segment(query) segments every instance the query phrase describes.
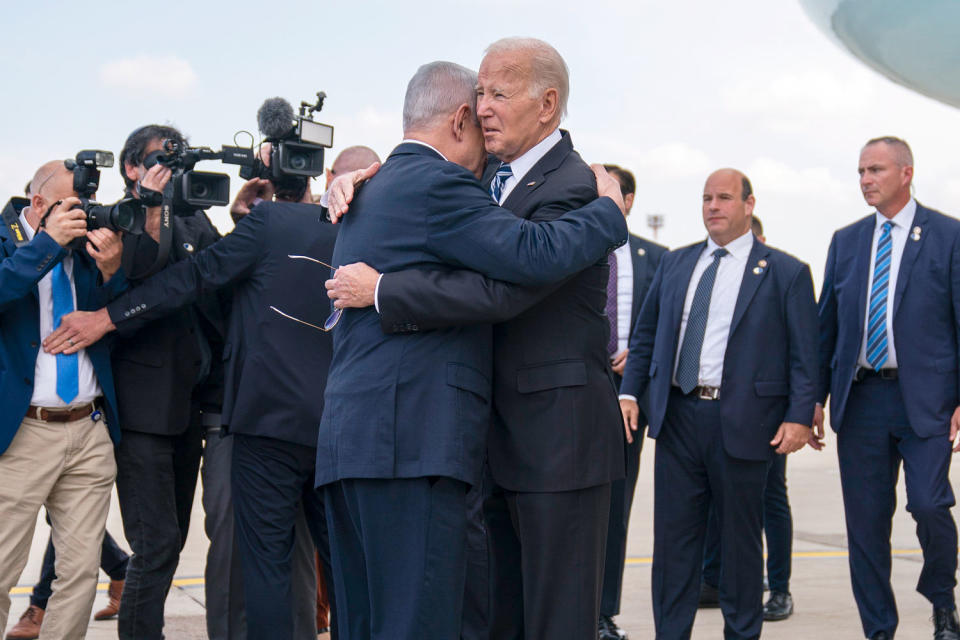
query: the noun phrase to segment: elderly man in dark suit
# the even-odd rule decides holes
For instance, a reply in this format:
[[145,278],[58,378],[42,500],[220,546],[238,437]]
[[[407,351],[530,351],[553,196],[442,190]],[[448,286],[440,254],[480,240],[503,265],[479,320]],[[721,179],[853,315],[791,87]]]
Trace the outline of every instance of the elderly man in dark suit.
[[[900,466],[904,467],[908,510],[916,521],[924,562],[917,588],[932,604],[936,640],[960,639],[954,594],[957,566],[957,529],[949,509],[956,503],[948,475],[952,445],[960,428],[960,221],[918,204],[912,197],[913,157],[909,147],[902,139],[887,137],[870,140],[861,150],[859,168],[862,196],[877,212],[835,233],[830,247],[820,305],[820,402],[831,396],[831,424],[836,433],[849,546],[851,577],[865,635],[874,640],[891,640],[899,623],[890,579],[891,561],[890,533]],[[817,436],[822,437],[822,407],[817,409]]]
[[[468,584],[468,598],[474,605],[464,620],[464,638],[569,638],[578,640],[596,634],[612,481],[624,477],[623,437],[606,347],[609,328],[605,313],[608,264],[601,259],[559,284],[528,288],[512,286],[475,272],[414,269],[380,275],[361,264],[342,268],[328,286],[338,305],[363,307],[377,302],[382,329],[390,334],[494,321],[493,352],[493,423],[487,447],[488,470],[479,489],[471,493],[471,554],[474,559]],[[562,57],[548,43],[528,38],[506,38],[490,46],[479,70],[477,110],[490,159],[483,182],[493,199],[525,221],[552,220],[594,199],[597,187],[594,177],[574,149],[569,133],[559,128],[569,93],[568,71]]]
[[720,604],[725,620],[725,639],[759,639],[762,622],[762,524],[764,484],[772,455],[801,449],[811,436],[817,381],[817,322],[812,280],[808,265],[755,239],[749,224],[754,202],[750,181],[737,170],[721,169],[708,178],[703,191],[703,218],[709,239],[664,255],[635,327],[621,387],[621,406],[628,435],[639,429],[637,398],[649,392],[649,437],[656,438],[653,585],[654,620],[659,640],[689,639],[697,607],[708,506],[713,502],[720,527],[723,570],[720,581]]
[[[631,233],[628,244],[618,248],[609,258],[610,272],[607,288],[606,310],[610,328],[610,336],[607,349],[618,388],[629,351],[628,340],[661,258],[668,251],[665,247]],[[629,438],[626,448],[626,478],[614,481],[611,487],[611,502],[606,547],[602,594],[598,624],[599,640],[624,640],[628,636],[613,622],[613,617],[619,614],[629,518],[637,480],[643,437],[639,436]],[[615,165],[605,165],[606,170],[620,183],[627,217],[632,209],[636,191],[636,181],[632,172]],[[642,426],[646,424],[645,417],[638,419]]]
[[[347,310],[335,331],[334,350],[318,447],[317,484],[325,486],[336,591],[346,614],[337,623],[343,638],[458,638],[464,579],[468,485],[479,483],[490,418],[491,387],[500,395],[508,377],[512,394],[523,394],[524,410],[554,414],[571,410],[553,406],[556,397],[537,396],[537,391],[587,383],[587,365],[583,360],[543,361],[509,371],[492,371],[490,326],[480,324],[427,331],[407,322],[411,335],[385,335],[374,309]],[[408,86],[404,107],[404,141],[352,203],[334,254],[334,265],[365,261],[380,270],[465,268],[517,284],[542,285],[580,273],[627,239],[622,212],[607,198],[596,199],[595,177],[582,162],[572,173],[584,187],[579,210],[558,217],[559,203],[550,215],[522,219],[498,207],[478,181],[486,159],[482,140],[491,134],[476,121],[500,95],[543,107],[549,121],[560,109],[556,89],[537,99],[504,77],[495,85],[469,71],[447,62],[422,66]],[[540,336],[498,340],[498,358],[509,348],[517,359],[552,332],[554,340],[573,342],[557,309],[557,327],[539,327]],[[521,199],[540,200],[532,188],[561,166],[570,151],[568,138],[545,166],[533,168],[514,192]],[[600,167],[601,192],[621,201],[618,185]],[[515,473],[521,465],[517,461],[498,459],[504,473]],[[576,468],[562,451],[551,458],[571,471]],[[605,266],[592,273],[602,296]],[[503,178],[497,196],[512,187]],[[526,437],[543,438],[532,429]],[[475,87],[484,87],[478,102]],[[535,519],[534,528],[549,524]],[[572,189],[566,180],[558,188]]]

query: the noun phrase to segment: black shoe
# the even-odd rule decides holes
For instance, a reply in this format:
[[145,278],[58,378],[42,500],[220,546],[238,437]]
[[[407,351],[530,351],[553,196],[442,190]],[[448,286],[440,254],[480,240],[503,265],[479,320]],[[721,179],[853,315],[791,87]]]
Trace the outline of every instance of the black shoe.
[[934,640],[960,640],[960,622],[955,608],[948,609],[944,608],[942,609],[934,609],[933,622],[934,620]]
[[793,603],[791,595],[788,593],[773,591],[768,600],[763,607],[763,617],[764,621],[780,621],[789,618],[793,612]]
[[871,636],[870,640],[892,640],[892,637],[888,633],[884,631],[880,631]]
[[600,615],[598,622],[598,640],[628,640],[627,634],[619,628],[610,616]]
[[719,595],[718,588],[703,581],[701,584],[698,608],[719,608]]

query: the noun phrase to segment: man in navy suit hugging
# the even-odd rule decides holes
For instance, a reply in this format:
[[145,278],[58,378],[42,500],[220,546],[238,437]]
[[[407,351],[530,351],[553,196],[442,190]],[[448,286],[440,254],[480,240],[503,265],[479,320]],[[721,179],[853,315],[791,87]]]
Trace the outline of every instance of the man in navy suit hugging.
[[[389,639],[459,638],[464,587],[468,487],[480,480],[486,437],[491,418],[492,332],[489,324],[477,324],[396,335],[384,334],[375,308],[346,309],[334,333],[334,350],[317,450],[317,486],[323,486],[329,525],[334,585],[341,615],[336,619],[341,638]],[[627,238],[618,184],[601,169],[596,172],[601,197],[575,211],[545,222],[526,221],[499,207],[478,181],[487,158],[476,113],[476,73],[451,63],[437,62],[422,66],[408,85],[404,108],[404,140],[352,202],[334,253],[334,266],[362,261],[383,273],[407,269],[471,269],[495,278],[527,286],[559,281],[594,264]]]
[[877,211],[835,233],[831,242],[820,301],[820,384],[816,422],[817,439],[823,438],[823,402],[831,396],[831,426],[837,433],[837,444],[850,553],[849,558],[853,590],[866,637],[876,640],[891,640],[899,623],[891,583],[891,520],[895,511],[897,479],[902,462],[906,483],[907,509],[916,521],[924,562],[917,588],[933,605],[936,640],[957,640],[960,636],[954,597],[957,566],[957,528],[949,510],[955,502],[948,476],[952,445],[960,429],[960,357],[960,221],[918,204],[912,197],[913,158],[910,148],[901,138],[885,137],[870,140],[862,149],[859,163],[860,185],[864,200]]
[[655,626],[658,640],[689,639],[697,608],[708,507],[712,500],[719,522],[721,545],[720,605],[725,619],[725,639],[759,639],[762,622],[762,541],[763,493],[768,467],[774,454],[795,452],[810,440],[817,388],[817,309],[808,265],[755,239],[750,228],[754,199],[750,182],[739,170],[721,169],[708,177],[703,194],[703,219],[709,235],[706,241],[673,251],[663,257],[632,334],[621,389],[621,405],[628,437],[638,429],[638,398],[649,390],[649,436],[656,439],[654,534],[652,589]]

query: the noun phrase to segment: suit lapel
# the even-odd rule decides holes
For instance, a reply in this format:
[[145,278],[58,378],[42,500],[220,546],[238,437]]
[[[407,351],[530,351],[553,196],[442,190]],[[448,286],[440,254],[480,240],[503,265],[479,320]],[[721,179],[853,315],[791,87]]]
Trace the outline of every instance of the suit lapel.
[[[525,212],[523,208],[527,200],[548,178],[548,174],[558,168],[573,149],[571,139],[568,132],[561,130],[561,138],[518,182],[501,205],[521,217],[526,217],[530,212]],[[496,162],[499,167],[499,161]]]
[[856,239],[855,258],[853,267],[858,285],[857,298],[857,307],[856,307],[859,331],[858,345],[862,342],[864,327],[864,315],[866,311],[866,304],[867,286],[872,265],[870,264],[875,226],[875,215],[871,215],[864,222],[860,228]]
[[93,289],[93,285],[92,281],[93,273],[88,269],[83,268],[81,264],[83,258],[78,250],[74,250],[72,269],[77,303],[76,308],[85,310],[91,307],[89,299]]
[[675,333],[675,338],[679,335],[685,301],[690,282],[698,260],[706,244],[705,240],[690,247],[680,261],[672,284],[673,293],[670,299],[672,306],[669,310],[671,321],[671,326]]
[[[927,234],[922,232],[929,216],[927,210],[918,204],[911,229],[906,230],[908,234],[898,274],[894,300],[893,313],[895,317],[904,293],[910,278],[910,274],[915,263]],[[914,229],[920,229],[919,237],[915,240]]]
[[636,317],[643,302],[639,295],[648,272],[649,262],[645,255],[645,250],[639,240],[630,234],[629,238],[631,262],[633,271],[633,290],[631,310],[631,328]]
[[748,258],[731,322],[729,333],[733,334],[761,283],[765,278],[772,266],[768,264],[765,268],[758,264],[760,260],[769,254],[769,249],[765,244],[754,238],[752,248]]

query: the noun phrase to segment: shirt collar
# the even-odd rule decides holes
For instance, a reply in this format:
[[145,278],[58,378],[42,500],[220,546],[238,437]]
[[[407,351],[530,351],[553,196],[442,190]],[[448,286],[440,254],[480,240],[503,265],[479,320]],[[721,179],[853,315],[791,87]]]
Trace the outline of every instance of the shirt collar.
[[878,211],[875,213],[877,221],[876,226],[879,229],[884,222],[891,221],[896,226],[908,231],[912,225],[916,212],[917,202],[911,197],[906,205],[891,219],[889,219]]
[[19,216],[19,220],[23,229],[28,242],[33,240],[35,233],[34,228],[27,222],[26,215],[27,210],[28,212],[28,207],[25,207],[21,212]]
[[407,138],[401,141],[401,144],[408,143],[418,144],[426,147],[437,153],[445,161],[449,160],[441,152],[431,145],[427,143],[420,140]]
[[[732,257],[739,260],[747,260],[752,249],[754,240],[754,233],[749,229],[746,233],[725,245],[723,248],[727,250]],[[706,250],[707,253],[712,255],[714,251],[720,247],[713,239],[708,236]]]
[[544,155],[562,139],[559,128],[557,128],[533,147],[520,156],[509,163],[511,168],[512,174],[518,181],[522,179]]

